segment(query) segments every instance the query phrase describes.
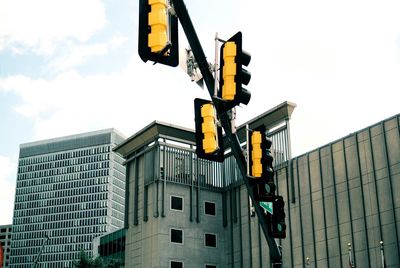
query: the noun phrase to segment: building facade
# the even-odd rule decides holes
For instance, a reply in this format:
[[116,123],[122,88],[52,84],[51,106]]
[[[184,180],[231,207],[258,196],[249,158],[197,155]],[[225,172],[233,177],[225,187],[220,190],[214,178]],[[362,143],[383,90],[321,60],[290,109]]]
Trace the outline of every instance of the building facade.
[[112,267],[119,266],[117,267],[124,266],[125,258],[125,248],[126,234],[126,230],[127,229],[123,228],[118,230],[111,233],[106,234],[100,237],[99,238],[99,244],[97,249],[96,256],[100,256],[104,263],[111,264],[115,265]]
[[[231,227],[243,221],[238,202],[248,202],[248,197],[240,201],[238,193],[243,182],[233,156],[228,153],[223,164],[197,158],[194,149],[194,131],[160,122],[154,122],[118,146],[115,150],[126,159],[127,172],[125,226],[126,230],[125,257],[125,267],[229,267],[236,258],[232,253],[241,236],[249,233]],[[290,151],[288,146],[289,128],[289,118],[295,106],[289,103],[284,103],[248,122],[250,128],[264,124],[268,126],[270,135],[275,144],[274,153],[277,165],[288,160]],[[247,137],[244,124],[236,130],[241,140]],[[241,253],[246,250],[241,247]]]
[[12,225],[0,225],[0,241],[2,248],[3,251],[2,266],[0,264],[0,267],[7,267],[9,266],[10,258],[11,238],[12,229]]
[[[250,128],[263,124],[269,129],[268,135],[274,140],[273,150],[275,161],[277,192],[284,197],[287,229],[287,238],[276,240],[282,247],[283,267],[307,268],[312,267],[399,267],[400,215],[400,114],[297,157],[290,158],[289,116],[294,107],[286,103],[250,121]],[[194,134],[191,130],[159,122],[153,122],[114,149],[126,159],[127,175],[125,217],[126,238],[125,267],[271,267],[268,245],[233,157],[228,152],[223,163],[205,161],[196,157],[194,150]],[[246,142],[243,126],[237,131],[240,142]]]
[[123,227],[125,196],[125,168],[122,164],[123,159],[111,150],[123,140],[123,136],[113,129],[107,129],[98,131],[41,141],[22,144],[20,148],[13,220],[13,229],[11,247],[10,267],[30,267],[41,264],[39,267],[71,267],[74,260],[78,259],[81,249],[91,255],[93,247],[92,240],[96,237]]

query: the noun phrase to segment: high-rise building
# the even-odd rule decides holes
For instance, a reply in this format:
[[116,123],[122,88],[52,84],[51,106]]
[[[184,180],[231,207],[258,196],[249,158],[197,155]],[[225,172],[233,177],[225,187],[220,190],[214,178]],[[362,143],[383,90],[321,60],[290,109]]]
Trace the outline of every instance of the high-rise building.
[[27,143],[20,145],[19,159],[13,220],[10,267],[31,267],[38,263],[42,267],[70,267],[74,260],[78,260],[81,249],[89,255],[92,255],[92,240],[96,237],[123,227],[125,194],[125,168],[122,164],[123,159],[111,150],[123,140],[123,136],[113,129],[107,129],[93,132],[34,142]]
[[[1,247],[3,251],[2,259],[2,263],[1,263],[0,264],[0,267],[8,267],[9,264],[10,252],[11,235],[12,231],[12,225],[1,225],[0,228],[0,239]],[[0,263],[1,262],[1,259],[0,257]],[[0,254],[1,256],[1,251]]]

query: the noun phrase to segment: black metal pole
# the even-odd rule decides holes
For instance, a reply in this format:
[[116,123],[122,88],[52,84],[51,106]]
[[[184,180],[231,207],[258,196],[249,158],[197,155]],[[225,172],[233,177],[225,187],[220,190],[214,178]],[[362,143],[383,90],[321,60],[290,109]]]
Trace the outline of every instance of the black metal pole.
[[[247,168],[246,161],[241,148],[240,143],[236,134],[232,133],[231,122],[227,112],[220,109],[218,105],[214,102],[221,124],[225,131],[227,137],[230,142],[231,148],[239,169],[240,170],[249,194],[252,200],[255,205],[255,209],[261,226],[270,249],[271,262],[273,267],[282,267],[282,256],[281,251],[275,240],[268,235],[266,219],[263,208],[255,202],[253,194],[247,174]],[[179,20],[180,21],[189,43],[196,61],[198,65],[210,95],[212,99],[214,95],[214,78],[210,69],[203,50],[183,0],[172,0],[174,9]]]

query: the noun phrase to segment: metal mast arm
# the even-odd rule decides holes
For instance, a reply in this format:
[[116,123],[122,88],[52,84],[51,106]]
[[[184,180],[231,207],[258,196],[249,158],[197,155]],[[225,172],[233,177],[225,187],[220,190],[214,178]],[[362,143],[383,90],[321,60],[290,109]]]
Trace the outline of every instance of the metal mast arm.
[[226,111],[220,108],[213,98],[215,89],[214,84],[214,78],[199,40],[183,0],[171,0],[173,4],[176,14],[182,26],[192,50],[193,54],[201,72],[210,95],[213,100],[215,106],[222,126],[230,143],[232,151],[247,188],[249,194],[252,200],[253,204],[257,204],[255,208],[262,230],[269,246],[271,259],[274,267],[282,267],[282,254],[275,240],[268,235],[266,219],[263,209],[255,202],[252,190],[247,175],[246,161],[241,148],[240,143],[236,134],[232,132],[230,119]]

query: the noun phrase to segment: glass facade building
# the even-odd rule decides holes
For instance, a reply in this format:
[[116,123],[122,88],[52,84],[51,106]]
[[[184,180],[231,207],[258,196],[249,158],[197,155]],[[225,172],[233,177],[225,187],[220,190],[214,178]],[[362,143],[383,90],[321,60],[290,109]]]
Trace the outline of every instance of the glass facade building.
[[124,265],[125,257],[125,245],[126,233],[126,229],[121,229],[111,233],[107,234],[101,237],[100,236],[100,241],[98,249],[98,253],[102,258],[104,262],[108,263],[112,263],[120,265]]
[[124,139],[115,129],[107,129],[98,131],[59,138],[23,144],[20,147],[15,199],[13,221],[10,267],[31,267],[37,263],[41,267],[71,267],[74,260],[78,259],[81,249],[91,256],[93,247],[92,240],[96,237],[123,227],[125,194],[125,168],[122,164],[123,159],[111,150]]

